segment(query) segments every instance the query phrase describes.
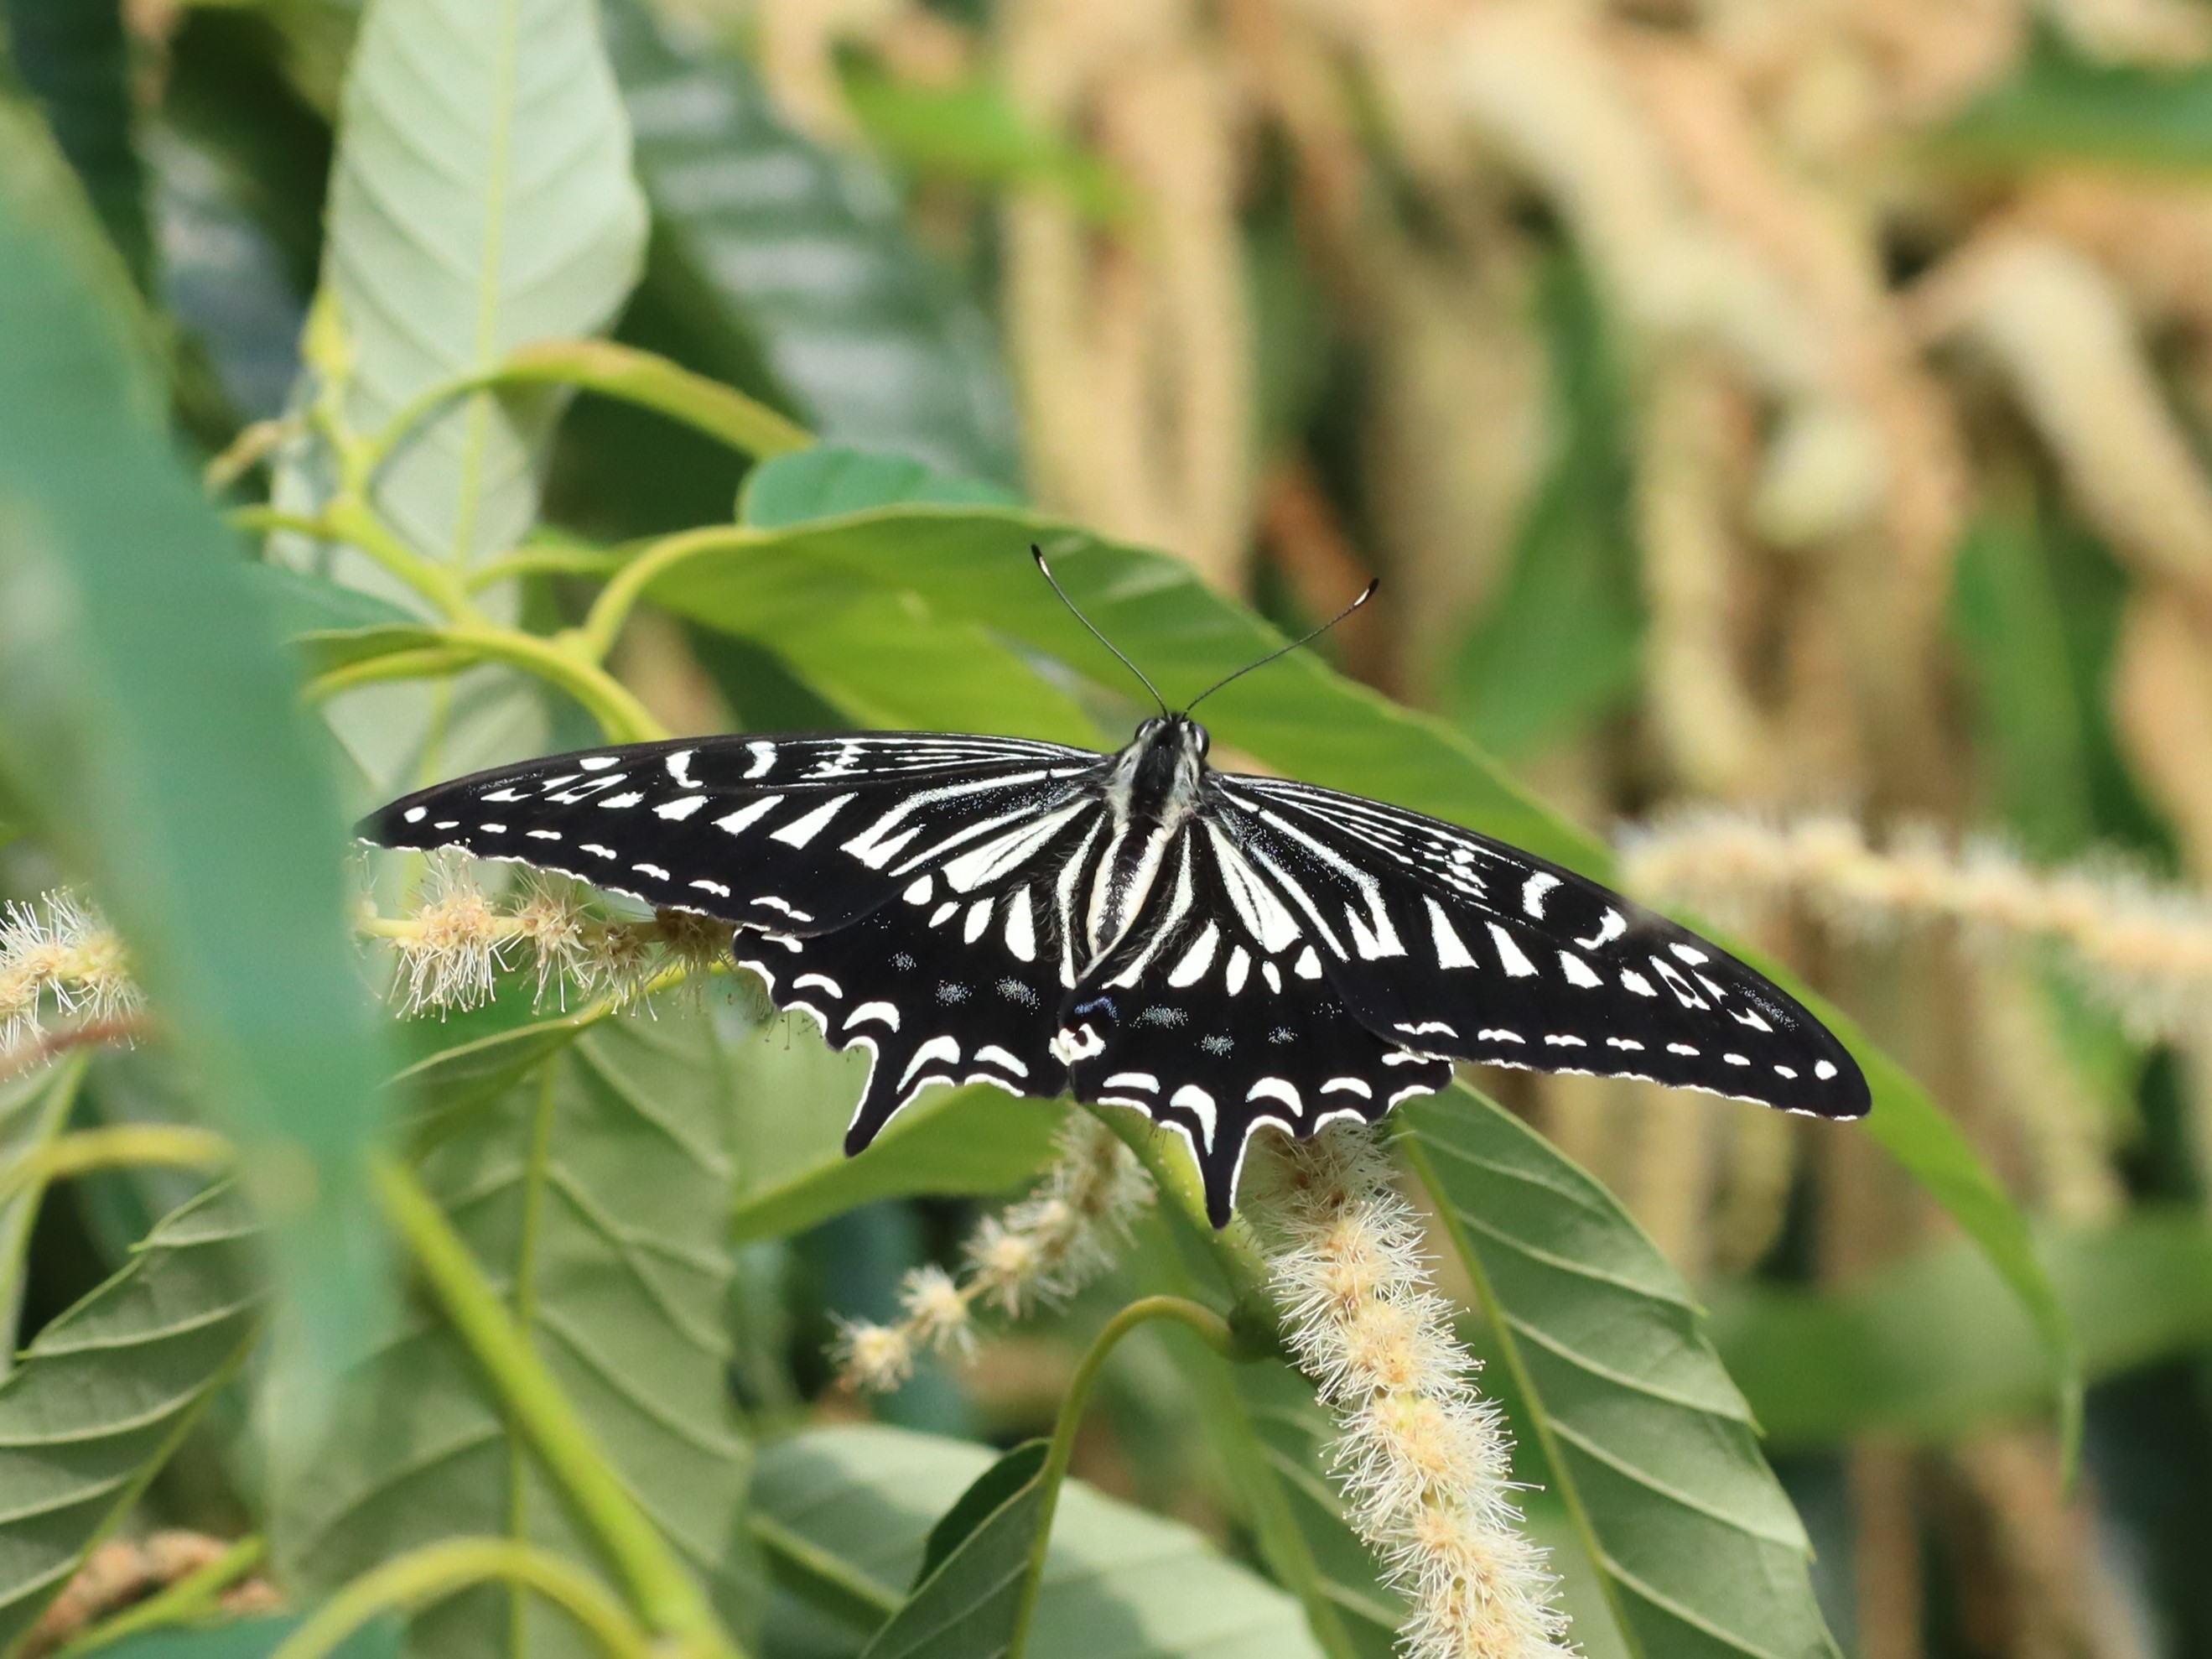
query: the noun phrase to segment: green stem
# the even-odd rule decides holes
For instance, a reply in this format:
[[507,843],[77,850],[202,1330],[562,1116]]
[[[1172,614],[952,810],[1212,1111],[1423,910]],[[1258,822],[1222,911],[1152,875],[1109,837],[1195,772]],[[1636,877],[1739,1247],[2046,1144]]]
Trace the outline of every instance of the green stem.
[[586,390],[654,410],[752,457],[761,459],[807,447],[814,442],[813,435],[783,415],[721,383],[692,373],[662,357],[604,339],[548,340],[519,348],[498,363],[428,386],[404,403],[361,448],[367,474],[372,478],[407,441],[416,429],[448,404],[471,393],[515,386],[556,385]]
[[416,552],[358,495],[342,493],[326,502],[318,520],[323,538],[355,546],[429,602],[443,615],[458,623],[480,622],[480,617],[459,574]]
[[302,688],[301,696],[311,702],[319,702],[360,686],[395,680],[444,678],[463,672],[480,660],[474,653],[451,649],[428,648],[392,653],[358,661],[315,677]]
[[443,1540],[388,1559],[345,1586],[292,1632],[270,1659],[321,1659],[380,1613],[415,1607],[489,1580],[525,1584],[571,1616],[609,1659],[655,1659],[656,1646],[607,1590],[570,1561],[546,1550],[501,1539],[463,1537]]
[[212,1170],[228,1166],[235,1154],[231,1142],[214,1132],[186,1126],[143,1124],[111,1126],[72,1133],[46,1143],[0,1175],[0,1200],[23,1188],[41,1189],[52,1182],[100,1170],[125,1166],[167,1165]]
[[377,1167],[377,1183],[385,1208],[414,1258],[432,1295],[486,1374],[509,1419],[524,1433],[587,1529],[598,1540],[648,1624],[657,1633],[678,1638],[685,1652],[708,1659],[739,1659],[739,1650],[718,1622],[706,1598],[623,1482],[574,1406],[519,1331],[459,1236],[410,1170],[386,1160]]
[[762,532],[742,526],[712,526],[659,538],[641,550],[609,580],[574,635],[579,650],[595,662],[604,659],[641,597],[652,582],[670,569],[693,558],[750,546],[763,539]]
[[610,741],[643,742],[665,738],[671,734],[651,712],[599,664],[598,658],[569,643],[574,635],[551,641],[522,631],[485,625],[462,625],[446,629],[440,635],[448,647],[524,670],[564,690],[596,718]]
[[266,1553],[266,1540],[256,1535],[238,1540],[216,1559],[154,1595],[79,1634],[55,1652],[52,1659],[78,1659],[141,1632],[191,1620],[210,1608],[223,1593],[262,1562]]
[[1036,1601],[1058,1499],[1072,1458],[1075,1438],[1097,1377],[1117,1343],[1139,1325],[1158,1318],[1184,1324],[1222,1357],[1237,1360],[1248,1353],[1227,1320],[1200,1304],[1176,1296],[1153,1294],[1127,1304],[1102,1328],[1079,1362],[1063,1399],[1039,1478],[1042,1490],[1040,1514],[1006,1659],[1022,1659]]
[[627,563],[627,555],[605,549],[556,545],[525,545],[510,553],[483,561],[467,572],[467,584],[471,592],[479,592],[501,581],[539,574],[611,577]]
[[1231,1320],[1249,1340],[1275,1346],[1280,1322],[1270,1286],[1271,1274],[1244,1219],[1238,1214],[1225,1229],[1214,1229],[1208,1216],[1198,1170],[1181,1138],[1164,1133],[1152,1120],[1127,1109],[1088,1108],[1127,1146],[1146,1168],[1158,1188],[1172,1203],[1186,1231],[1201,1240],[1224,1275],[1234,1302]]

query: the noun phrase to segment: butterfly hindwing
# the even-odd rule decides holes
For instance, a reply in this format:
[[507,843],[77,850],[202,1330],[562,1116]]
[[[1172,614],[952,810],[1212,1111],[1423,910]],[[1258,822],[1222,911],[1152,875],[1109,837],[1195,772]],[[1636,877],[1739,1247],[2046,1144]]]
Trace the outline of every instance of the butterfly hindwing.
[[1212,1220],[1226,1224],[1249,1135],[1264,1121],[1303,1139],[1339,1115],[1374,1121],[1404,1097],[1439,1090],[1450,1079],[1449,1064],[1376,1036],[1348,1012],[1289,911],[1218,830],[1200,820],[1170,843],[1150,900],[1118,948],[1087,974],[1063,1001],[1056,1043],[1079,1100],[1135,1107],[1186,1138],[1199,1164]]
[[1353,797],[1271,779],[1224,775],[1215,780],[1223,816],[1254,862],[1278,877],[1302,921],[1321,942],[1321,963],[1352,1011],[1371,1029],[1425,1051],[1494,1065],[1647,1079],[1835,1119],[1863,1115],[1869,1103],[1865,1079],[1843,1045],[1786,994],[1707,940],[1570,872],[1469,831]]

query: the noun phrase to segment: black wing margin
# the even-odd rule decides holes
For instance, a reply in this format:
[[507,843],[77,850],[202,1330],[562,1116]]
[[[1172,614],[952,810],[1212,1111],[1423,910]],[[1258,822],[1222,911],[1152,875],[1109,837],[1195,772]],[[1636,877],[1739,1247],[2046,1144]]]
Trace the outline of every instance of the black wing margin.
[[1376,1034],[1426,1053],[1507,1066],[1644,1079],[1835,1120],[1863,1117],[1871,1103],[1863,1074],[1844,1045],[1787,993],[1708,940],[1567,870],[1456,826],[1311,786],[1232,774],[1214,776],[1217,818],[1280,889],[1317,940],[1322,966],[1352,1012]]

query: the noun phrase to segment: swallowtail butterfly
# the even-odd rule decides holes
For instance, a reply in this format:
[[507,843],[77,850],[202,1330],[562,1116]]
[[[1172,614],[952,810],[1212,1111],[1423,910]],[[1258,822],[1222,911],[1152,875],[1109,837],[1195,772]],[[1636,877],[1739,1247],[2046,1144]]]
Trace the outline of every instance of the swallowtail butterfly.
[[695,738],[593,750],[489,770],[409,795],[370,817],[359,833],[386,848],[446,848],[560,871],[660,908],[700,913],[731,925],[736,962],[760,975],[777,1007],[811,1014],[833,1048],[866,1047],[873,1063],[844,1146],[857,1154],[927,1085],[981,1081],[1020,1095],[1133,1106],[1186,1138],[1200,1167],[1212,1219],[1226,1224],[1249,1137],[1268,1121],[1303,1139],[1339,1116],[1370,1121],[1449,1081],[1452,1060],[1649,1079],[1841,1120],[1869,1110],[1868,1085],[1845,1048],[1787,994],[1711,943],[1565,869],[1450,823],[1304,783],[1213,770],[1205,727],[1164,708],[1115,755],[1006,738],[908,733]]

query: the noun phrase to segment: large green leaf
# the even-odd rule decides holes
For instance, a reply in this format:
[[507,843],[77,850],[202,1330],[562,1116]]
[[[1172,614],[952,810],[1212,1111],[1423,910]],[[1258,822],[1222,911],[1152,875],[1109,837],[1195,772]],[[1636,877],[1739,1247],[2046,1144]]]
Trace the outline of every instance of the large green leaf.
[[935,471],[907,457],[827,444],[769,460],[749,474],[741,494],[739,517],[746,524],[764,528],[781,528],[811,520],[897,504],[1019,506],[1018,501],[994,485]]
[[[1030,1635],[1029,1652],[1059,1659],[1132,1659],[1157,1656],[1301,1659],[1317,1655],[1295,1601],[1220,1555],[1188,1528],[1101,1496],[1079,1481],[1063,1487]],[[923,1560],[931,1528],[994,1461],[986,1448],[884,1426],[817,1429],[763,1449],[754,1501],[767,1526],[772,1561],[809,1560],[830,1567],[853,1589],[855,1614],[869,1596],[885,1610],[899,1605]],[[851,1633],[847,1653],[860,1648],[865,1632]]]
[[87,1057],[80,1052],[47,1066],[0,1082],[0,1378],[10,1370],[17,1337],[31,1231],[43,1193],[43,1183],[20,1179],[25,1161],[47,1146],[65,1127],[85,1073]]
[[[498,1098],[454,1115],[422,1166],[424,1177],[643,1507],[741,1630],[757,1616],[743,1513],[750,1456],[727,1398],[726,1307],[731,1267],[720,1241],[732,1174],[726,1060],[707,1018],[666,1012],[601,1022],[559,1048]],[[339,1429],[320,1459],[280,1492],[275,1540],[289,1579],[309,1589],[329,1589],[399,1549],[454,1534],[508,1534],[591,1559],[590,1549],[523,1443],[494,1410],[466,1353],[446,1328],[419,1310],[392,1334],[347,1393]],[[410,1650],[442,1656],[580,1652],[583,1639],[557,1615],[494,1589],[452,1597],[414,1621]],[[473,1091],[482,1073],[463,1068],[444,1080]]]
[[55,179],[57,167],[37,137],[0,114],[0,384],[40,392],[0,398],[0,769],[52,851],[84,877],[129,941],[141,979],[188,1051],[200,1098],[269,1177],[255,1189],[273,1208],[284,1237],[278,1261],[304,1340],[283,1352],[311,1366],[334,1364],[379,1311],[380,1249],[361,1162],[376,1128],[379,1055],[344,923],[341,828],[324,759],[295,708],[291,669],[247,586],[239,553],[171,453],[124,313],[103,305],[120,283]]
[[1399,1143],[1437,1206],[1448,1239],[1476,1285],[1564,1497],[1609,1586],[1622,1631],[1642,1659],[1705,1659],[1723,1653],[1766,1659],[1832,1659],[1838,1651],[1812,1594],[1808,1542],[1798,1516],[1759,1451],[1751,1412],[1715,1353],[1686,1285],[1608,1193],[1517,1120],[1473,1091],[1457,1087],[1407,1104],[1395,1116]]
[[1038,1532],[1051,1524],[1051,1495],[1043,1472],[1048,1458],[1045,1442],[1033,1441],[1015,1448],[986,1469],[932,1529],[913,1594],[870,1640],[863,1659],[1002,1659],[1023,1643],[1023,1601],[1036,1559]]
[[805,685],[836,708],[856,726],[876,729],[969,729],[1001,724],[1009,710],[1021,710],[1024,732],[1045,739],[1096,748],[1103,734],[1068,690],[1042,678],[1019,654],[976,622],[939,614],[924,598],[864,582],[789,550],[770,545],[726,569],[717,596],[724,615],[742,615],[744,634],[769,646]]
[[[374,432],[429,386],[492,368],[514,348],[538,340],[594,332],[615,315],[641,266],[646,226],[644,201],[630,173],[629,127],[599,40],[593,0],[514,0],[457,7],[435,0],[372,0],[362,20],[343,94],[325,246],[324,284],[337,301],[355,363],[345,412],[359,431]],[[513,544],[536,517],[536,472],[560,404],[551,395],[478,393],[434,418],[387,468],[376,499],[419,550],[464,561]]]
[[1212,1439],[1233,1469],[1251,1510],[1263,1554],[1277,1577],[1300,1592],[1320,1644],[1331,1653],[1367,1659],[1390,1659],[1405,1610],[1401,1598],[1377,1581],[1375,1561],[1345,1522],[1341,1499],[1325,1473],[1326,1449],[1336,1431],[1307,1380],[1289,1365],[1272,1360],[1223,1368],[1206,1356],[1196,1381],[1216,1428]]
[[[728,550],[676,565],[650,585],[652,598],[706,624],[742,635],[751,631],[750,563],[770,556],[796,556],[882,588],[916,592],[941,617],[971,622],[1082,672],[1101,686],[1130,690],[1127,673],[1069,612],[1030,565],[1028,546],[1041,544],[1068,592],[1095,623],[1158,679],[1170,697],[1188,697],[1282,642],[1245,609],[1207,589],[1183,562],[1014,509],[907,507],[879,509],[792,526]],[[1215,738],[1285,771],[1483,827],[1543,854],[1580,865],[1603,855],[1523,793],[1459,734],[1335,674],[1311,653],[1297,653],[1229,689],[1206,708]],[[1004,710],[1006,728],[1030,735],[1023,707]]]
[[909,240],[898,200],[871,163],[826,152],[782,125],[746,65],[658,21],[645,0],[609,0],[609,44],[636,132],[637,167],[655,209],[656,240],[652,279],[657,295],[724,359],[762,358],[804,421],[827,439],[904,454],[955,473],[1012,485],[1020,477],[1017,433],[989,324],[947,272],[935,269]]
[[134,143],[129,49],[120,0],[10,0],[4,11],[9,62],[45,116],[64,155],[79,177],[107,235],[142,286],[148,283],[153,264],[153,241],[148,221],[145,173]]
[[[2040,1407],[2056,1382],[2052,1357],[1983,1257],[1960,1243],[1893,1265],[1862,1285],[1841,1293],[1735,1289],[1717,1297],[1712,1325],[1718,1349],[1771,1443],[1786,1447],[1832,1445],[1868,1431],[1940,1443]],[[2212,1344],[2212,1233],[2197,1212],[2147,1212],[2104,1228],[2057,1232],[2045,1247],[2063,1304],[2083,1344],[2085,1376],[2094,1381]]]
[[218,1388],[241,1364],[260,1329],[261,1279],[250,1247],[256,1224],[233,1188],[222,1187],[166,1217],[123,1270],[43,1330],[0,1389],[0,1656],[13,1652],[42,1610],[102,1536],[121,1519]]

